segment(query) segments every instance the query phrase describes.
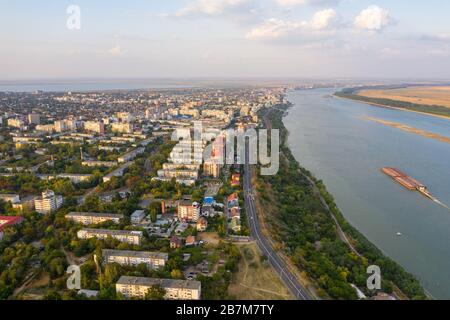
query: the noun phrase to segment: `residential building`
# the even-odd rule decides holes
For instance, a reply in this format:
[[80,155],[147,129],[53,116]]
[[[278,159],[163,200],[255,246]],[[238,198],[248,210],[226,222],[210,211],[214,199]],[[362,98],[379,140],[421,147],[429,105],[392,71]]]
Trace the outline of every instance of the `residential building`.
[[139,147],[119,157],[117,161],[120,163],[123,163],[128,162],[133,160],[139,155],[145,152],[145,148],[143,147]]
[[50,190],[46,190],[48,191],[43,192],[41,197],[34,198],[34,202],[35,210],[38,212],[42,214],[47,214],[57,210],[58,209],[62,206],[63,202],[63,197],[60,195],[55,195],[54,191]]
[[112,132],[121,133],[131,133],[134,131],[134,127],[132,123],[124,122],[120,122],[122,123],[113,123],[111,128],[112,130]]
[[181,220],[188,221],[192,221],[196,222],[198,219],[200,215],[200,209],[199,204],[195,202],[193,204],[189,201],[184,200],[179,202],[178,207],[178,218]]
[[87,160],[86,160],[82,162],[82,166],[93,167],[113,167],[117,165],[117,162],[109,161],[88,160]]
[[198,220],[196,225],[197,231],[203,232],[204,231],[207,229],[207,223],[208,225],[207,221],[205,217],[200,217]]
[[83,239],[88,239],[92,238],[105,239],[111,237],[118,240],[122,242],[136,245],[140,245],[143,235],[143,231],[112,230],[104,229],[89,229],[88,228],[79,230],[77,234],[78,238]]
[[146,216],[146,214],[144,210],[135,210],[131,215],[130,220],[132,224],[138,224],[142,222],[142,221]]
[[105,263],[117,263],[121,265],[127,265],[136,266],[140,264],[144,264],[150,269],[158,269],[165,266],[165,265],[168,260],[168,254],[160,252],[135,251],[123,250],[118,250],[102,249],[102,255]]
[[0,241],[3,237],[4,233],[4,228],[7,228],[5,227],[10,226],[22,223],[23,219],[23,217],[19,216],[0,216]]
[[179,237],[175,236],[172,236],[170,239],[170,248],[173,249],[181,248],[183,244],[182,245],[182,241]]
[[179,280],[136,277],[122,276],[116,284],[116,292],[119,293],[128,298],[135,297],[140,298],[144,298],[147,293],[153,286],[157,285],[163,288],[166,292],[165,299],[174,300],[199,300],[201,295],[201,283],[198,281]]
[[84,129],[88,131],[94,132],[103,135],[105,132],[105,127],[103,122],[99,121],[88,121],[84,122]]
[[31,113],[33,114],[28,114],[28,123],[31,124],[39,125],[40,123],[40,115],[38,114]]
[[10,202],[11,204],[15,204],[20,202],[20,196],[17,194],[0,194],[0,199],[6,202]]
[[187,246],[191,246],[195,245],[196,241],[196,240],[195,236],[191,235],[190,235],[186,237],[185,244]]
[[85,225],[97,224],[102,223],[107,221],[111,221],[116,224],[119,224],[121,219],[123,219],[123,215],[121,214],[104,213],[86,212],[71,212],[65,216],[65,218],[76,222]]

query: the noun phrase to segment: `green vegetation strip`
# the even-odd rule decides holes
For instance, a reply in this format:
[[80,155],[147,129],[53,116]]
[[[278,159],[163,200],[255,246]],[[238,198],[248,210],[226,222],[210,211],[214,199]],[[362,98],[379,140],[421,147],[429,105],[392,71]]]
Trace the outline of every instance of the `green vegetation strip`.
[[359,92],[355,89],[346,89],[334,94],[339,97],[344,98],[355,100],[381,106],[403,109],[410,111],[425,113],[447,117],[450,117],[450,108],[445,107],[436,105],[424,105],[403,101],[394,100],[381,98],[376,98],[361,96],[357,94]]
[[[267,220],[271,233],[276,241],[284,244],[284,249],[287,255],[291,256],[294,263],[319,285],[318,294],[324,298],[345,299],[356,299],[357,295],[351,284],[357,285],[368,297],[373,296],[377,293],[366,289],[366,281],[369,276],[366,272],[368,265],[378,265],[381,269],[383,292],[392,293],[397,286],[409,299],[425,299],[426,295],[419,282],[415,277],[405,271],[402,267],[386,256],[346,221],[322,182],[314,178],[312,174],[298,164],[287,145],[287,131],[282,121],[284,111],[272,110],[269,117],[273,128],[279,128],[281,133],[280,169],[277,175],[271,176],[263,176],[259,175],[258,188],[263,207],[274,209],[267,213]],[[306,177],[312,179],[345,233],[361,256],[354,253],[338,236],[336,226],[329,211],[322,204],[319,196]],[[284,105],[279,107],[286,110],[288,106]]]

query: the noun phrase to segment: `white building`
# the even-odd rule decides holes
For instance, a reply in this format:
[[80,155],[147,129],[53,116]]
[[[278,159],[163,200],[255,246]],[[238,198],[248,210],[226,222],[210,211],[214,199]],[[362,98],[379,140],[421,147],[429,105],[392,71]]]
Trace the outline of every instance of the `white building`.
[[89,238],[105,239],[109,237],[113,238],[125,243],[137,245],[140,245],[143,235],[143,231],[114,230],[102,229],[91,229],[85,228],[87,229],[82,229],[78,231],[77,236],[80,239],[91,239]]
[[135,297],[144,298],[147,293],[153,286],[158,285],[162,287],[166,291],[165,298],[171,300],[199,300],[201,295],[201,282],[197,281],[177,280],[136,277],[122,276],[116,284],[116,292],[119,293],[128,298]]
[[6,202],[11,202],[11,204],[16,204],[20,202],[20,196],[16,194],[0,194],[0,199]]
[[135,210],[131,215],[130,220],[132,224],[138,224],[144,219],[146,215],[144,210]]
[[63,197],[60,195],[55,195],[55,194],[52,190],[48,190],[44,192],[43,192],[41,197],[34,199],[34,203],[35,209],[38,212],[42,214],[46,214],[55,211],[61,207],[63,203]]
[[158,269],[165,266],[165,265],[168,260],[168,254],[159,252],[136,251],[122,250],[117,250],[103,249],[102,254],[103,258],[106,263],[117,263],[121,265],[125,265],[136,266],[140,264],[144,264],[150,269]]
[[105,133],[104,123],[99,121],[87,121],[85,122],[84,123],[84,129],[87,131],[96,132],[94,133],[103,134]]
[[107,221],[111,221],[114,223],[119,224],[121,219],[123,219],[123,215],[121,214],[104,213],[86,212],[71,212],[65,216],[65,218],[85,225],[97,224],[102,223]]
[[113,123],[112,126],[112,132],[123,133],[131,133],[134,131],[134,127],[132,123],[124,122],[120,123]]

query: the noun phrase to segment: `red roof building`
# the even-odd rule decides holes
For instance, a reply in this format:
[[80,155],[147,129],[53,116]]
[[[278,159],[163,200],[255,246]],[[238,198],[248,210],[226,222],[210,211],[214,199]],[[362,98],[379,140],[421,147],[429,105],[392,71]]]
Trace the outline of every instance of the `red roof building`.
[[23,217],[19,216],[0,216],[0,240],[3,236],[5,227],[14,225],[19,224],[24,220]]

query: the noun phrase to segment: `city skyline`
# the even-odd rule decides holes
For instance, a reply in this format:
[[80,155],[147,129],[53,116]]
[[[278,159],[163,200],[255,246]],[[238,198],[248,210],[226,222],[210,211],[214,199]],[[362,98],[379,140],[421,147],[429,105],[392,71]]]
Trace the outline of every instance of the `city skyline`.
[[[141,0],[126,5],[101,1],[70,1],[33,3],[1,1],[3,44],[0,53],[1,80],[99,78],[279,78],[287,77],[296,78],[346,77],[365,78],[448,78],[450,47],[450,23],[446,17],[450,4],[444,1],[406,1],[294,0],[242,0],[145,1]],[[66,25],[70,15],[66,10],[71,5],[78,5],[81,11],[81,29],[69,30]]]

